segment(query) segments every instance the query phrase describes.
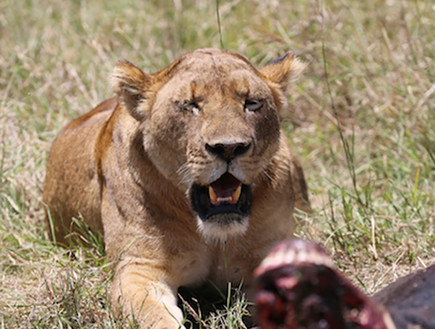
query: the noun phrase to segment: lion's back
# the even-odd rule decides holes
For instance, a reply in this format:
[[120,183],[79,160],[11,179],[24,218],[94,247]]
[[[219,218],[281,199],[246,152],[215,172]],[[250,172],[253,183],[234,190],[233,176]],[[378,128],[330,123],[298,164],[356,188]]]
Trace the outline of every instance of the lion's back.
[[[116,105],[115,99],[109,99],[99,105],[91,111],[68,124],[59,134],[51,147],[47,165],[47,169],[43,191],[43,201],[47,209],[47,216],[48,226],[54,228],[57,242],[66,243],[65,237],[71,230],[71,218],[83,216],[91,229],[102,232],[100,209],[100,193],[95,156],[95,145],[101,128],[110,116]],[[50,229],[52,239],[54,234]]]

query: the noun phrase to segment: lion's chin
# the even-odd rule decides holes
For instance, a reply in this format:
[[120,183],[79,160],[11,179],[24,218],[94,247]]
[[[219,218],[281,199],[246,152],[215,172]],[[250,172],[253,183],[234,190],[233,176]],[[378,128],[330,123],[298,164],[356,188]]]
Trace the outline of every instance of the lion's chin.
[[211,216],[206,222],[198,216],[197,218],[198,230],[206,240],[217,242],[225,242],[228,238],[239,235],[243,235],[247,231],[249,223],[249,217],[233,213],[222,213]]

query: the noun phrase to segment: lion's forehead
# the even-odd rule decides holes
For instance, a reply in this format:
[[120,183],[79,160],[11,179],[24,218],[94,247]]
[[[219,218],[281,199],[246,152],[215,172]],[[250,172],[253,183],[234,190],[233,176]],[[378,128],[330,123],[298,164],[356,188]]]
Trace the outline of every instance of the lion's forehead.
[[161,96],[167,99],[179,98],[190,99],[197,97],[202,98],[216,98],[214,99],[242,96],[266,97],[272,94],[267,82],[259,71],[255,68],[243,57],[237,54],[231,52],[214,49],[199,49],[183,56],[169,67],[163,78],[164,84],[160,86],[159,92]]
[[221,79],[227,79],[235,76],[235,74],[256,77],[260,76],[259,72],[243,57],[234,53],[212,49],[201,49],[196,51],[189,53],[182,57],[172,65],[167,73],[171,78],[188,77],[199,80],[201,78],[203,80],[212,82]]
[[225,72],[218,73],[214,68],[204,67],[204,69],[199,71],[190,69],[173,76],[162,88],[165,93],[169,92],[172,98],[180,98],[191,99],[200,98],[215,99],[241,97],[248,97],[266,98],[273,95],[267,84],[260,75],[250,69],[242,68],[236,68],[232,70],[225,68]]
[[215,73],[224,73],[232,71],[236,69],[242,69],[256,71],[254,67],[250,63],[250,62],[243,57],[235,53],[213,49],[200,49],[182,56],[179,60],[178,65],[174,66],[174,70],[186,70],[212,71]]

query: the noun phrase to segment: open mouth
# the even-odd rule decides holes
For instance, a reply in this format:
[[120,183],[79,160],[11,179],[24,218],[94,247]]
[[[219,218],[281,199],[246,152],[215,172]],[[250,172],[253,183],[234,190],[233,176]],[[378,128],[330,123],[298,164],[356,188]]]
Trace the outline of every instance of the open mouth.
[[193,185],[191,191],[191,199],[193,208],[198,214],[200,218],[204,221],[211,219],[215,215],[225,213],[233,213],[238,214],[237,218],[249,216],[251,204],[251,192],[249,186],[243,184],[236,178],[228,173],[226,173],[217,180],[208,186],[204,186],[196,184]]

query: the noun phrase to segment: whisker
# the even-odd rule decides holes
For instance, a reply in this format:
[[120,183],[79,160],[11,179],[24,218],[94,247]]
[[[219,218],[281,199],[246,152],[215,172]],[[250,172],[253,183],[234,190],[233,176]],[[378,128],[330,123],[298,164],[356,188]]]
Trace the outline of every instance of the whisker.
[[261,172],[262,175],[266,177],[266,179],[270,180],[273,185],[275,185],[277,182],[275,178],[270,175],[267,171],[268,170],[265,170]]
[[190,185],[192,181],[190,173],[189,163],[187,162],[185,162],[178,168],[177,173],[178,174],[182,177],[181,178],[182,183],[184,183],[188,185]]

